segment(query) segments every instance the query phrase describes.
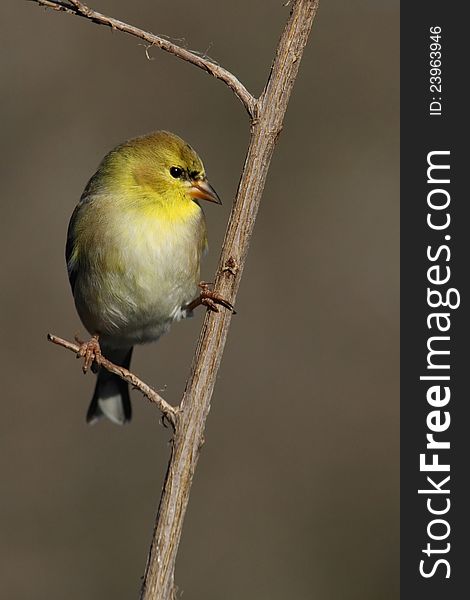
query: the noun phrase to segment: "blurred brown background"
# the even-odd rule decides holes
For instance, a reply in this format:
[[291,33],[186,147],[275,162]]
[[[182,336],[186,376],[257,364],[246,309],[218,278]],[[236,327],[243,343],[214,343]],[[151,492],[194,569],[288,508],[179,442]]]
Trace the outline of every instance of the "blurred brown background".
[[[177,564],[177,581],[185,599],[330,600],[398,599],[398,0],[322,0],[270,173],[213,402]],[[204,159],[210,179],[224,201],[223,207],[206,206],[212,251],[203,268],[203,278],[211,280],[247,145],[249,120],[228,88],[199,70],[153,48],[147,61],[144,45],[133,39],[77,18],[41,9],[28,2],[3,0],[0,10],[2,114],[1,157],[2,376],[0,543],[0,597],[16,599],[120,600],[137,598],[168,454],[169,432],[159,425],[159,414],[135,393],[133,423],[124,429],[105,423],[87,428],[84,419],[95,378],[83,375],[71,354],[45,342],[48,330],[69,338],[82,329],[74,310],[65,270],[63,251],[67,222],[85,184],[105,152],[124,139],[159,128],[174,130],[194,145]],[[208,54],[239,76],[254,94],[262,90],[280,32],[290,12],[281,1],[89,0],[96,9],[160,34],[185,39],[180,43]],[[136,349],[133,368],[174,402],[180,398],[203,314],[178,325],[158,344]]]

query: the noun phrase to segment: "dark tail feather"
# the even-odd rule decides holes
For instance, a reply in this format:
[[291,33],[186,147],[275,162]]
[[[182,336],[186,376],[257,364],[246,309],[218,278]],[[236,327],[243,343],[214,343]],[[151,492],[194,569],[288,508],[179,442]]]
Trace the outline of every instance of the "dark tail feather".
[[[128,384],[116,375],[109,372],[101,367],[98,372],[98,376],[93,397],[88,410],[86,418],[87,423],[92,424],[105,417],[116,424],[122,425],[130,421],[132,412]],[[108,350],[104,347],[103,355],[112,362],[129,369],[133,348],[121,350]]]

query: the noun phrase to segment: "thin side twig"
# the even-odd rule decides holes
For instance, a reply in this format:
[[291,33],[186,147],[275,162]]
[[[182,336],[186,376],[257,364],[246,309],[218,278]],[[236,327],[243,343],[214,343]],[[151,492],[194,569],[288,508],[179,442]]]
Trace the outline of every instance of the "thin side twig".
[[229,71],[205,57],[180,46],[164,38],[98,12],[77,0],[28,0],[41,6],[85,18],[97,24],[108,26],[114,30],[118,30],[143,40],[151,46],[155,46],[184,60],[198,67],[226,84],[245,107],[250,117],[254,117],[256,109],[256,100],[239,80]]
[[[170,423],[175,430],[178,414],[178,408],[172,406],[159,395],[156,391],[127,369],[121,366],[114,364],[103,356],[101,356],[99,364],[108,371],[118,376],[140,391],[149,401],[155,404]],[[52,334],[48,334],[47,339],[55,344],[63,347],[77,354],[80,348],[78,344],[61,338]]]

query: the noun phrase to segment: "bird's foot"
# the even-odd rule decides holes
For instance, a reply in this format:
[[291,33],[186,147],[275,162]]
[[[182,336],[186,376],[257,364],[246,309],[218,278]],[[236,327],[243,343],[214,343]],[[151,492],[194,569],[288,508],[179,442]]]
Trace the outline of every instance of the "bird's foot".
[[84,358],[82,369],[84,374],[85,374],[93,363],[99,365],[102,357],[101,350],[99,343],[99,335],[93,335],[91,339],[87,342],[81,341],[76,335],[75,338],[76,342],[80,345],[80,347],[77,353],[77,358]]
[[218,305],[222,306],[229,310],[234,314],[236,314],[233,305],[216,292],[210,289],[211,283],[203,281],[198,284],[201,290],[201,293],[198,299],[198,303],[203,305],[210,310],[214,312],[219,312]]

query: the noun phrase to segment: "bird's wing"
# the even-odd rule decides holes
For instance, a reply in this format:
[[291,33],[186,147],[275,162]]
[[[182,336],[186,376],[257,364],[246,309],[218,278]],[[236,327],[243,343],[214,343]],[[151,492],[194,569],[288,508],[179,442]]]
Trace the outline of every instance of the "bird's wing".
[[78,215],[83,203],[81,201],[75,208],[70,219],[67,233],[67,237],[65,255],[69,280],[73,294],[78,271],[78,263],[76,255],[75,225],[77,220]]

